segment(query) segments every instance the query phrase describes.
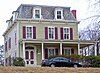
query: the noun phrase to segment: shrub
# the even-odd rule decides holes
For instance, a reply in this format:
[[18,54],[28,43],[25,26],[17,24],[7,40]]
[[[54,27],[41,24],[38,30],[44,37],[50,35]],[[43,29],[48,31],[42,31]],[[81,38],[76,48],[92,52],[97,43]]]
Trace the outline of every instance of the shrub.
[[13,61],[13,65],[16,66],[25,66],[25,64],[24,60],[20,57],[16,57]]
[[77,61],[81,60],[81,56],[80,55],[76,55],[75,54],[71,55],[61,55],[49,56],[49,60],[50,58],[59,57],[64,57],[72,60],[73,61]]

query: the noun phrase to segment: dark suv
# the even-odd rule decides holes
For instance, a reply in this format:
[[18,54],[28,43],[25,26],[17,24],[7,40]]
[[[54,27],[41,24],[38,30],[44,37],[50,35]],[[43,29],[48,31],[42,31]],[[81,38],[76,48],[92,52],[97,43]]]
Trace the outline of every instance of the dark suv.
[[54,57],[56,58],[49,59],[42,61],[41,66],[45,66],[54,67],[76,67],[74,68],[78,67],[82,67],[82,65],[80,63],[71,61],[71,60],[66,58],[60,57]]

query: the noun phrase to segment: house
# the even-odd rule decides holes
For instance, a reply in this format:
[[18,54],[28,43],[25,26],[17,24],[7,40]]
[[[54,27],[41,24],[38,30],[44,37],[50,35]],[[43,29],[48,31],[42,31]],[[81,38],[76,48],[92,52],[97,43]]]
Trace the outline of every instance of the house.
[[54,55],[60,55],[65,54],[67,55],[76,54],[80,55],[80,48],[86,47],[86,46],[90,45],[94,45],[96,43],[92,41],[80,41],[78,35],[78,27],[79,21],[77,21],[76,16],[76,10],[70,10],[70,7],[52,6],[39,5],[21,4],[18,8],[17,10],[12,12],[12,16],[10,20],[7,20],[8,27],[6,31],[5,31],[3,35],[4,37],[5,51],[5,55],[4,62],[5,66],[10,65],[11,65],[11,59],[17,57],[21,57],[24,59],[26,67],[27,66],[36,66],[41,64],[41,60],[47,59],[49,56]]

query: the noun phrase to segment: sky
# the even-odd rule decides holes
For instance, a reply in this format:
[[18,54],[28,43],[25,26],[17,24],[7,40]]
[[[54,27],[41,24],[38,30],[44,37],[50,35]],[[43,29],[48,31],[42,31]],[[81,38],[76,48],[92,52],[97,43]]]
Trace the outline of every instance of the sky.
[[[58,6],[62,6],[71,7],[71,10],[76,9],[77,11],[77,20],[79,20],[79,21],[87,17],[86,16],[85,13],[86,15],[87,6],[86,8],[87,4],[85,1],[86,0],[1,0],[0,3],[0,45],[3,45],[4,44],[4,40],[3,36],[2,36],[5,31],[7,27],[7,26],[6,20],[9,20],[12,15],[12,12],[15,11],[16,11],[16,10],[20,5],[21,4],[30,4],[43,5]],[[82,26],[79,26],[80,29]]]

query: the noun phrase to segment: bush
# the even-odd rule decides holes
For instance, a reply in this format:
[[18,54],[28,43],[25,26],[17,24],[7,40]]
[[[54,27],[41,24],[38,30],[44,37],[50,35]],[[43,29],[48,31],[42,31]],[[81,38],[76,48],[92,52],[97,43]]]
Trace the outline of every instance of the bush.
[[72,60],[73,61],[80,61],[81,60],[81,56],[80,55],[76,55],[75,54],[71,55],[61,55],[49,56],[49,60],[50,58],[59,57],[64,57]]
[[16,57],[13,61],[13,65],[16,66],[25,66],[25,64],[24,60],[20,57]]

